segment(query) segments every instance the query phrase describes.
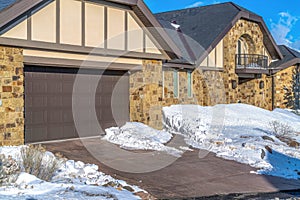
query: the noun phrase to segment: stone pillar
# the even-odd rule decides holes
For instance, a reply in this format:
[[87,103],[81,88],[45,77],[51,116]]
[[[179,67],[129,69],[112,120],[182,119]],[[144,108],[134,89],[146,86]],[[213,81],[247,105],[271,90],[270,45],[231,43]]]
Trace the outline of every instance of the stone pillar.
[[133,72],[130,77],[130,120],[144,123],[154,128],[158,129],[162,129],[162,92],[162,61],[148,61],[143,61],[142,71]]
[[0,145],[19,145],[24,144],[24,83],[23,64],[23,60],[22,49],[6,47],[0,47]]

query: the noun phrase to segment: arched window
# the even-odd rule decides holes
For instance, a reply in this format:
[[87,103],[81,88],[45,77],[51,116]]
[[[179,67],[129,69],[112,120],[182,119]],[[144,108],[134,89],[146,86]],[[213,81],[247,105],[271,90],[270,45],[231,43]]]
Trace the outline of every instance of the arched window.
[[237,67],[243,67],[250,63],[251,61],[251,54],[254,54],[255,52],[255,46],[253,41],[250,35],[244,34],[238,40],[236,46],[236,55]]
[[237,44],[236,54],[249,54],[249,50],[248,45],[246,41],[242,36],[238,41]]

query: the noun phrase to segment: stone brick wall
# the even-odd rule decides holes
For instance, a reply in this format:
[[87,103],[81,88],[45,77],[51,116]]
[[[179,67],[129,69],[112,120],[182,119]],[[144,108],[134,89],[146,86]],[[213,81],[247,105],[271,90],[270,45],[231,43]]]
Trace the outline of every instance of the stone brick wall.
[[[263,35],[260,29],[258,24],[249,21],[243,20],[239,20],[232,28],[224,38],[224,69],[223,76],[224,84],[226,92],[226,103],[234,103],[238,102],[254,105],[263,108],[268,109],[272,109],[272,89],[271,85],[272,83],[271,78],[265,75],[258,79],[252,79],[246,82],[239,84],[236,89],[232,89],[232,81],[239,82],[239,78],[235,71],[235,57],[238,39],[243,36],[249,40],[251,37],[251,41],[254,46],[249,43],[248,46],[249,46],[250,54],[262,54],[263,50]],[[260,90],[259,84],[262,80],[264,83],[264,88]]]
[[293,91],[293,83],[292,85],[293,79],[293,73],[296,67],[297,66],[292,66],[276,73],[274,76],[275,88],[274,103],[276,108],[289,108],[284,104],[285,100],[285,97],[287,90],[283,89],[285,88],[291,91]]
[[153,127],[158,127],[156,128],[162,127],[162,116],[161,112],[162,106],[162,95],[163,91],[162,84],[162,63],[159,61],[143,61],[143,68],[141,71],[133,72],[130,76],[130,117],[131,121],[135,121],[142,122],[149,125]]
[[179,96],[175,97],[173,92],[174,90],[174,86],[173,73],[175,69],[162,67],[162,63],[158,61],[144,61],[142,70],[134,72],[130,75],[130,117],[131,121],[135,121],[142,122],[155,128],[162,129],[162,107],[178,104],[185,104],[212,105],[225,102],[224,88],[220,72],[208,71],[203,72],[202,70],[197,69],[192,72],[192,96],[188,96],[188,81],[187,74],[188,70],[178,70],[179,82]]
[[0,109],[0,145],[19,145],[24,143],[24,116],[23,112],[24,108],[24,88],[23,59],[22,50],[17,48],[13,48],[3,47],[0,46]]

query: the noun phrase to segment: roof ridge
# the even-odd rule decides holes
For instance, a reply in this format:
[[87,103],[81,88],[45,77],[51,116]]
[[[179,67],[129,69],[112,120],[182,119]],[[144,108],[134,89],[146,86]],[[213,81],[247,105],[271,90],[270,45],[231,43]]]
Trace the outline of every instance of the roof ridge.
[[167,11],[156,13],[153,14],[155,15],[169,13],[180,11],[190,10],[202,8],[206,7],[217,6],[215,5],[229,4],[233,2],[227,1],[229,2],[224,2],[215,4],[211,4],[200,6],[189,8],[185,8],[174,10]]
[[284,46],[295,58],[299,58],[296,54],[295,56],[295,52],[292,51],[296,51],[295,50],[291,48],[286,45],[281,45]]
[[230,2],[233,6],[237,8],[240,12],[247,12],[253,14],[262,18],[261,16],[254,12],[248,9],[244,8],[244,7],[237,4],[233,2]]

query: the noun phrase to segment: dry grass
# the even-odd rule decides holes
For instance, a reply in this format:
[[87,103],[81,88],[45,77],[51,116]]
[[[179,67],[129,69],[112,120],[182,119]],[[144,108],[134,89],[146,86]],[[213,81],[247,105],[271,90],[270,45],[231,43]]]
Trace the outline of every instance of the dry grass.
[[34,145],[30,145],[27,147],[23,147],[21,150],[21,163],[24,168],[24,172],[34,175],[39,178],[46,181],[50,181],[63,162],[60,158],[53,156],[47,155],[46,152],[45,148],[44,148],[40,145],[32,146]]
[[280,137],[287,136],[287,135],[295,133],[295,132],[292,127],[287,124],[282,123],[278,121],[273,121],[269,123],[269,126],[271,130],[275,135],[276,137]]

